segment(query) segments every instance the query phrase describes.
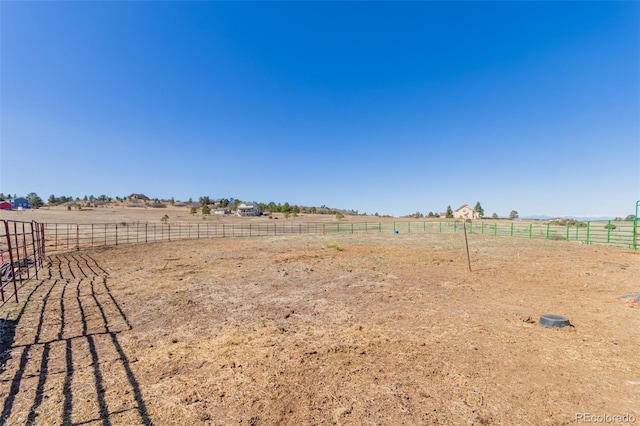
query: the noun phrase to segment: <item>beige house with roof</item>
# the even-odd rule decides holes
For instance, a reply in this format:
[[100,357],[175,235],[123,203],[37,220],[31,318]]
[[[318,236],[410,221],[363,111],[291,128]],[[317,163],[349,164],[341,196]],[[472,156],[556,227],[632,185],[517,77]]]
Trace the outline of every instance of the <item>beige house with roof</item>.
[[480,217],[479,213],[475,211],[467,205],[465,204],[460,207],[456,210],[454,212],[454,218],[457,219],[480,219]]

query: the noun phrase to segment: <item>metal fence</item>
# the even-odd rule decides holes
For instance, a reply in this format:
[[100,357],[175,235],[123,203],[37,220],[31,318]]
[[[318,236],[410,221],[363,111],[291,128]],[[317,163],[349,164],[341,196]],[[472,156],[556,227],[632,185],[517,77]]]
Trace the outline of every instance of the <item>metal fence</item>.
[[47,235],[46,248],[48,252],[75,250],[85,248],[130,244],[191,239],[234,237],[269,236],[304,234],[323,234],[323,227],[322,223],[240,223],[236,224],[214,223],[195,224],[191,223],[122,223],[113,224],[71,224],[49,223],[45,224],[45,231]]
[[44,264],[45,252],[45,246],[44,225],[36,222],[25,222],[2,220],[0,234],[0,273],[1,277],[0,292],[0,307],[12,299],[18,302],[18,292],[21,287],[32,278],[38,278],[38,272]]
[[[47,236],[46,247],[48,252],[73,250],[95,247],[189,239],[316,234],[373,233],[395,232],[400,233],[454,233],[463,231],[463,222],[454,220],[426,221],[409,220],[370,223],[366,222],[304,223],[159,223],[75,224],[48,223],[43,225]],[[589,244],[602,243],[637,249],[637,221],[604,221],[555,223],[551,222],[530,222],[487,220],[478,220],[466,222],[467,233],[536,239],[579,241]]]
[[[556,222],[532,222],[485,220],[466,221],[467,233],[499,236],[518,237],[522,238],[573,241],[577,241],[589,244],[609,244],[627,247],[637,251],[638,229],[638,219],[631,221],[601,221],[579,222],[570,221]],[[455,220],[445,221],[411,221],[368,223],[336,223],[324,224],[323,233],[363,233],[375,232],[420,233],[454,233],[463,231],[463,222]]]
[[[454,233],[463,231],[463,222],[455,220],[426,221],[348,222],[324,223],[209,223],[202,224],[186,223],[161,223],[73,224],[27,222],[0,220],[0,270],[2,279],[0,287],[0,307],[10,300],[18,301],[18,290],[33,277],[38,278],[38,272],[44,263],[45,253],[106,246],[190,239],[316,234],[373,233]],[[632,221],[550,222],[529,222],[482,220],[465,222],[468,233],[519,238],[573,241],[578,241],[588,244],[609,244],[638,250],[638,218]]]

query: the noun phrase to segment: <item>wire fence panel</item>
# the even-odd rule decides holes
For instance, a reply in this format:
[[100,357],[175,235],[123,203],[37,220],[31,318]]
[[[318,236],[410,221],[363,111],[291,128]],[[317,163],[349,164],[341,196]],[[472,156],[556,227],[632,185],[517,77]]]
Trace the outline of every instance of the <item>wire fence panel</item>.
[[465,224],[468,233],[492,236],[570,241],[579,241],[589,244],[610,244],[637,249],[637,221],[547,222],[531,222],[488,220],[479,220],[469,221],[464,224],[460,220],[420,221],[404,221],[364,222],[306,223],[263,223],[152,223],[74,224],[44,223],[44,231],[47,235],[46,249],[50,251],[64,251],[95,247],[157,242],[189,239],[321,234],[390,233],[423,233],[427,234],[463,232]]

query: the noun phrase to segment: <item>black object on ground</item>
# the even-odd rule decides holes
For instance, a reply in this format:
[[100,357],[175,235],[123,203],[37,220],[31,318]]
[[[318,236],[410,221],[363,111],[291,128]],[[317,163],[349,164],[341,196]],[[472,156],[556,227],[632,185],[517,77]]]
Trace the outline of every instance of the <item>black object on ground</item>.
[[568,318],[562,316],[549,314],[545,314],[540,316],[539,324],[543,326],[548,328],[552,328],[556,327],[559,328],[567,326],[572,326]]

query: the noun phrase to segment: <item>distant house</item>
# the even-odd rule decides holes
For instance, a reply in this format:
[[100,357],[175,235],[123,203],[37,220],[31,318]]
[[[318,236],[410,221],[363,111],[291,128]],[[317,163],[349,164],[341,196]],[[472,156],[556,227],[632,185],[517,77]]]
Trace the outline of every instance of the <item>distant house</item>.
[[12,208],[12,204],[8,201],[0,201],[0,210],[11,210]]
[[257,203],[253,202],[254,203],[242,203],[238,206],[236,211],[238,216],[244,217],[251,216],[260,216],[261,213]]
[[24,209],[28,209],[29,207],[29,202],[26,198],[20,197],[19,197],[12,200],[12,208],[15,209],[19,210]]
[[480,219],[480,217],[479,213],[475,211],[467,205],[463,205],[454,212],[454,218],[459,219]]
[[227,215],[231,214],[231,209],[229,208],[217,208],[214,210],[214,214],[219,215]]

